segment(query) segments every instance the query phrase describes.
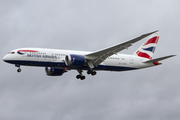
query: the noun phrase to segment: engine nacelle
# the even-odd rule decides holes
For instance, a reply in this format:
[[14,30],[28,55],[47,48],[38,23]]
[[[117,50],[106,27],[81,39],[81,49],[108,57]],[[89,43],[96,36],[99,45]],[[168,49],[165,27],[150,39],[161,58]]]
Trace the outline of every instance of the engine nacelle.
[[62,69],[55,68],[51,67],[45,67],[46,74],[49,76],[61,76],[65,71]]
[[65,60],[65,64],[68,66],[83,66],[85,63],[85,57],[81,55],[69,54],[70,55],[66,55]]

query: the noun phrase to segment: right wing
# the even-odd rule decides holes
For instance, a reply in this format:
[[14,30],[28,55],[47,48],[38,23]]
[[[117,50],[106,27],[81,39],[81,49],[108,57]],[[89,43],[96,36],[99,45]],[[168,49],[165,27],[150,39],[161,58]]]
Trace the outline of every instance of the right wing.
[[146,37],[158,31],[154,31],[154,32],[149,33],[141,35],[141,36],[128,41],[114,46],[109,48],[105,49],[92,53],[85,55],[85,57],[87,61],[88,66],[92,69],[95,65],[96,67],[108,57],[121,51],[128,48],[128,47],[132,46],[133,43],[137,42]]

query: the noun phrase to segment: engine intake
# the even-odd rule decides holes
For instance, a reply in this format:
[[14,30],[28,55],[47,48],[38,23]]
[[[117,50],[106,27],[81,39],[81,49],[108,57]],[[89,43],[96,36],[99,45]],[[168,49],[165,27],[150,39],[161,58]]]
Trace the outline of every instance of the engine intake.
[[81,55],[69,54],[70,55],[66,55],[65,60],[65,64],[68,66],[83,66],[85,63],[85,57]]
[[45,67],[46,74],[49,76],[61,76],[65,71],[62,69],[55,68],[51,67]]

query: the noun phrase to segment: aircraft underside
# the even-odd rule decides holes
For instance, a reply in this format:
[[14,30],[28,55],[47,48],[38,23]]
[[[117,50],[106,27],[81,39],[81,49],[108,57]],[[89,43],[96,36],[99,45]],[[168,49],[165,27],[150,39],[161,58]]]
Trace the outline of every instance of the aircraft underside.
[[[129,67],[115,66],[101,65],[96,66],[98,67],[94,67],[91,71],[89,67],[85,66],[67,66],[65,63],[61,62],[49,62],[35,61],[31,61],[15,60],[8,60],[10,61],[5,61],[12,64],[15,64],[16,67],[18,67],[17,72],[21,72],[21,70],[20,66],[22,65],[23,66],[30,66],[45,67],[45,72],[46,70],[47,75],[52,76],[59,76],[63,74],[64,72],[68,72],[65,70],[77,70],[79,74],[75,77],[78,79],[84,80],[85,78],[86,77],[82,74],[83,70],[87,70],[87,74],[91,74],[93,76],[97,74],[96,71],[101,71],[99,70],[108,71],[121,71],[134,70],[138,68]],[[50,69],[48,68],[49,66],[50,68]],[[53,75],[51,74],[52,72],[53,74]],[[56,73],[57,70],[57,75]],[[63,73],[61,74],[58,73]],[[57,68],[59,69],[56,69]]]
[[[61,62],[50,62],[34,61],[23,61],[17,60],[19,61],[14,61],[10,60],[12,61],[8,61],[8,63],[15,64],[17,67],[21,65],[26,66],[30,66],[45,67],[50,67],[61,68],[65,68],[69,70],[79,70],[77,69],[84,70],[89,70],[89,67],[85,66],[66,66],[66,64]],[[133,70],[138,68],[129,67],[117,66],[101,65],[97,65],[99,66],[92,69],[95,70],[100,70],[115,71],[120,71]]]

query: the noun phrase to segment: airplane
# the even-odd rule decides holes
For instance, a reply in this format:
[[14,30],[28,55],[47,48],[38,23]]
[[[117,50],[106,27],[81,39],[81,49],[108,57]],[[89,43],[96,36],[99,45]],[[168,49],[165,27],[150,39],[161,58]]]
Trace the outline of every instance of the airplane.
[[[97,71],[122,71],[135,70],[149,67],[156,66],[162,64],[159,61],[175,56],[176,55],[171,55],[154,59],[152,59],[153,55],[159,39],[159,31],[155,31],[145,34],[144,34],[138,37],[128,41],[108,48],[93,52],[82,51],[66,50],[57,49],[37,48],[21,48],[13,50],[3,57],[3,61],[4,61],[11,64],[15,64],[16,67],[18,67],[17,72],[21,72],[21,70],[20,66],[32,66],[45,67],[45,71],[48,76],[60,76],[67,72],[71,70],[77,70],[79,74],[75,77],[78,79],[84,80],[85,76],[82,74],[83,70],[87,70],[87,74],[91,74],[93,76],[97,74],[96,70]],[[148,40],[144,43],[131,55],[123,54],[119,54],[119,52],[125,49],[127,49],[135,43],[143,39],[148,36],[150,36]]]

